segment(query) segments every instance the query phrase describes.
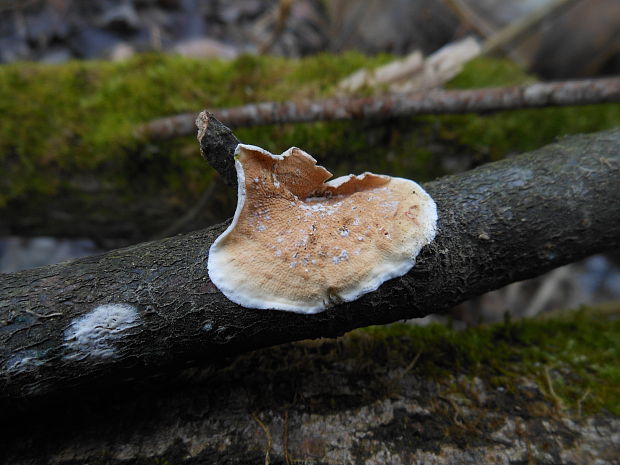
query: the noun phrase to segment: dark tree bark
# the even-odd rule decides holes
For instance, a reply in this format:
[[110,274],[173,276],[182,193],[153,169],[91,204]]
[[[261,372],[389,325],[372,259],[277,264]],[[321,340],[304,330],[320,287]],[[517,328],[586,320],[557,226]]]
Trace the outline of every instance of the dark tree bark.
[[[0,400],[15,406],[19,401],[58,392],[67,393],[91,383],[102,384],[143,377],[166,368],[182,366],[289,341],[340,335],[353,328],[424,316],[447,309],[464,300],[515,281],[533,277],[555,267],[620,245],[620,129],[591,135],[571,137],[531,153],[487,165],[460,175],[446,177],[423,186],[439,205],[439,230],[435,241],[423,250],[410,274],[385,283],[380,289],[351,303],[339,305],[323,313],[309,316],[285,312],[245,309],[229,301],[210,283],[206,266],[209,246],[224,229],[225,224],[189,234],[112,251],[106,254],[18,273],[0,275]],[[231,145],[221,144],[223,160],[230,155]],[[116,304],[107,314],[101,305]]]
[[181,199],[166,192],[146,192],[136,195],[130,203],[123,196],[124,192],[105,190],[94,191],[87,190],[68,192],[64,191],[51,196],[35,195],[13,200],[0,209],[0,237],[6,235],[25,237],[48,236],[62,238],[90,238],[102,249],[111,249],[176,234],[204,228],[224,220],[227,216],[223,212],[233,208],[232,193],[227,192],[222,182],[216,177],[213,182],[205,186],[205,191],[194,198]]
[[[66,238],[90,238],[103,249],[110,249],[204,228],[225,220],[234,209],[234,193],[225,188],[219,176],[198,181],[189,189],[184,187],[184,175],[173,170],[172,175],[165,161],[162,165],[140,171],[136,167],[128,168],[110,163],[72,173],[51,171],[49,177],[59,179],[62,187],[53,194],[31,193],[13,198],[0,207],[0,236],[11,235],[23,237],[48,236]],[[168,173],[171,179],[163,180],[163,173]],[[105,180],[116,178],[114,183]]]
[[237,184],[237,179],[234,161],[234,153],[239,141],[234,135],[230,129],[223,124],[209,112],[203,111],[197,117],[194,123],[198,130],[197,138],[200,145],[200,150],[203,157],[222,177],[227,184],[236,188]]

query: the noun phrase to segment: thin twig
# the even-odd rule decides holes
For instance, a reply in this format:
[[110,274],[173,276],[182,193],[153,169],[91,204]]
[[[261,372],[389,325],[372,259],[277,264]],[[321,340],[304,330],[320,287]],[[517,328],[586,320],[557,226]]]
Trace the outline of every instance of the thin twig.
[[[266,102],[213,110],[213,115],[229,127],[242,127],[275,124],[357,119],[382,119],[414,115],[478,113],[554,106],[581,105],[620,102],[620,77],[599,79],[564,81],[509,87],[463,90],[436,90],[411,94],[390,94],[382,96],[324,99],[326,100],[290,102]],[[194,134],[196,130],[195,121],[199,113],[185,113],[152,121],[137,128],[136,132],[138,136],[153,140],[164,140]]]
[[544,20],[553,14],[558,14],[561,9],[569,6],[578,0],[552,0],[531,12],[521,19],[515,22],[510,24],[488,38],[483,45],[483,54],[489,54],[494,53],[503,48],[510,43],[518,40],[525,35]]
[[269,39],[268,39],[259,46],[259,53],[264,54],[268,53],[279,39],[284,31],[286,23],[290,15],[292,5],[295,0],[280,0],[277,9],[277,15],[275,27]]
[[406,366],[400,375],[401,380],[414,366],[415,366],[420,357],[422,353],[421,349],[415,356],[411,362]]
[[459,412],[460,410],[456,402],[448,397],[439,395],[438,398],[442,400],[450,405],[454,412],[453,418],[452,419],[455,424],[460,427],[463,428],[464,426],[463,422],[459,419]]
[[270,465],[270,453],[273,444],[272,437],[268,428],[260,419],[256,413],[252,412],[252,416],[254,419],[260,426],[263,430],[267,438],[267,446],[265,454],[265,465]]
[[289,414],[288,409],[284,411],[283,440],[283,451],[284,455],[285,465],[291,465],[291,461],[289,456],[288,445],[288,438]]
[[577,404],[577,417],[581,417],[582,413],[582,404],[585,399],[589,396],[591,392],[589,388],[588,388],[582,396],[578,399]]
[[549,370],[549,367],[545,367],[544,372],[545,378],[548,388],[549,393],[552,398],[556,404],[556,405],[560,410],[564,410],[564,405],[562,400],[556,393],[553,387],[553,386]]
[[495,32],[495,28],[479,15],[467,4],[460,0],[444,0],[444,4],[449,7],[452,12],[464,23],[483,37],[491,36]]

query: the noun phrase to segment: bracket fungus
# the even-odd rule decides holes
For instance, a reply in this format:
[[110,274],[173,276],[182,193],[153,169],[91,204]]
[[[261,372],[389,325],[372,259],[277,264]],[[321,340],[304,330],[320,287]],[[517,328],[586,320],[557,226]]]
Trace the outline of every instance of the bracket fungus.
[[209,252],[208,269],[211,280],[230,300],[244,307],[283,310],[308,314],[320,312],[339,302],[355,300],[364,294],[375,290],[386,280],[404,275],[414,266],[415,258],[423,247],[435,238],[437,213],[435,202],[420,186],[411,180],[368,173],[344,176],[326,182],[332,175],[307,153],[294,147],[277,156],[256,146],[239,144],[234,152],[238,183],[238,204],[232,223],[213,243]]

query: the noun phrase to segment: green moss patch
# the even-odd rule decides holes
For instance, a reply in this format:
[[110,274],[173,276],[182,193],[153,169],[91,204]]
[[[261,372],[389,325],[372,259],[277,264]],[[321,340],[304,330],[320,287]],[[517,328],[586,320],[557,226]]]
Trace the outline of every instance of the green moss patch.
[[[561,409],[590,413],[605,409],[620,416],[620,313],[617,307],[614,312],[603,313],[594,309],[584,309],[551,318],[527,320],[472,328],[464,331],[453,330],[443,325],[435,324],[423,327],[401,324],[374,327],[358,330],[343,338],[342,342],[348,351],[356,357],[372,357],[374,363],[405,366],[415,359],[415,372],[422,376],[431,376],[439,380],[463,374],[469,377],[480,377],[502,392],[516,395],[520,383],[525,379],[536,383],[551,402]],[[534,408],[538,405],[534,402],[524,408]]]
[[[308,413],[331,414],[357,408],[389,398],[409,397],[420,388],[426,403],[431,398],[436,404],[430,410],[445,412],[447,418],[453,418],[454,402],[478,410],[502,412],[527,418],[569,416],[576,418],[605,411],[620,416],[620,306],[616,304],[612,311],[592,308],[568,312],[552,317],[516,321],[457,330],[441,324],[418,326],[398,323],[355,330],[335,340],[303,341],[264,349],[236,357],[232,364],[209,375],[210,386],[219,392],[238,389],[254,392],[256,385],[262,389],[250,400],[254,409],[268,409],[274,406],[294,406]],[[486,425],[480,424],[473,428],[483,432]]]
[[[197,142],[193,136],[158,145],[134,138],[135,126],[159,117],[180,113],[266,100],[286,100],[300,95],[310,98],[321,97],[328,87],[357,68],[384,62],[386,58],[367,58],[357,54],[346,54],[339,57],[318,56],[300,61],[290,61],[280,58],[243,56],[234,61],[209,60],[205,61],[165,55],[142,55],[122,63],[94,61],[51,65],[20,63],[0,66],[0,165],[4,168],[0,183],[0,207],[12,199],[27,195],[54,194],[61,190],[80,191],[84,186],[75,186],[75,179],[82,173],[97,173],[98,186],[126,193],[127,202],[134,198],[134,191],[186,195],[183,191],[201,192],[210,179],[211,171],[199,155]],[[275,134],[264,134],[258,142],[276,148],[266,141]],[[253,141],[255,133],[247,132],[242,138]]]

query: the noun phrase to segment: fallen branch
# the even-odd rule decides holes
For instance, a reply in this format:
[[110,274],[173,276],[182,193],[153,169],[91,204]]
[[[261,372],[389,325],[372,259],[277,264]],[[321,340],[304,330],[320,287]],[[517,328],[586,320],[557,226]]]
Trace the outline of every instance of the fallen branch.
[[273,47],[280,38],[285,30],[286,22],[290,16],[293,0],[280,0],[274,12],[275,14],[275,21],[270,37],[259,45],[259,53],[264,54],[269,53]]
[[[215,117],[231,128],[274,124],[356,119],[376,119],[429,114],[446,114],[475,113],[555,106],[580,105],[620,102],[620,77],[588,80],[541,83],[523,86],[465,90],[439,90],[407,95],[397,94],[371,97],[337,98],[315,101],[287,102],[266,102],[216,110],[211,111]],[[194,122],[198,113],[186,113],[154,120],[137,128],[137,134],[147,139],[164,140],[193,134],[195,130]]]
[[494,27],[481,17],[466,3],[461,0],[445,0],[446,5],[460,18],[462,22],[473,29],[485,39],[481,47],[481,53],[487,55],[497,53],[502,51],[520,63],[524,62],[517,47],[507,47],[512,44],[519,41],[549,17],[561,15],[562,10],[567,9],[580,0],[551,0],[523,16],[516,21],[508,24],[496,31]]
[[522,18],[515,22],[510,24],[488,38],[482,46],[482,54],[489,54],[494,53],[505,47],[509,44],[520,39],[547,18],[553,15],[557,15],[564,9],[569,7],[578,0],[552,0],[527,14]]
[[[471,297],[604,250],[620,247],[620,129],[593,135],[571,137],[534,152],[484,166],[461,175],[449,176],[423,186],[436,201],[439,211],[439,231],[436,240],[422,251],[412,271],[354,302],[341,305],[314,316],[243,308],[226,299],[210,282],[206,266],[209,246],[225,228],[224,224],[190,234],[142,244],[96,256],[22,272],[0,275],[0,402],[15,407],[19,401],[52,393],[71,394],[76,387],[87,392],[87,386],[111,384],[197,363],[215,360],[222,356],[301,339],[338,336],[353,328],[424,316],[447,309]],[[219,150],[210,157],[223,159],[219,169],[229,163],[236,139],[213,119],[203,114],[200,135],[202,151]]]
[[472,29],[480,36],[484,38],[491,36],[495,32],[496,28],[492,24],[488,22],[486,18],[480,15],[463,0],[444,0],[443,3],[450,8],[450,9],[460,20],[464,25]]

